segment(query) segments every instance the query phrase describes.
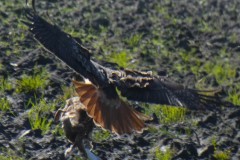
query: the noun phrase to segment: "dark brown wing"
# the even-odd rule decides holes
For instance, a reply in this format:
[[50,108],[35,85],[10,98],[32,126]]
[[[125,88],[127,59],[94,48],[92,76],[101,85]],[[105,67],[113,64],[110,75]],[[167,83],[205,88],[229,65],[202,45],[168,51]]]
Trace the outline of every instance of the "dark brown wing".
[[216,91],[211,91],[205,92],[207,91],[196,90],[185,88],[183,85],[175,83],[169,80],[165,77],[155,77],[150,75],[144,74],[137,74],[140,72],[135,72],[135,75],[127,75],[119,80],[117,87],[120,91],[122,96],[126,97],[130,100],[146,102],[152,103],[169,105],[178,106],[183,106],[192,109],[212,109],[216,107],[216,105],[220,104],[220,100],[218,96],[214,96]]
[[55,55],[64,62],[70,67],[80,74],[86,78],[90,79],[94,84],[102,83],[106,83],[106,79],[105,75],[101,72],[99,70],[97,64],[91,61],[89,51],[79,44],[76,40],[66,33],[62,31],[55,25],[53,25],[49,23],[45,20],[36,14],[38,13],[30,9],[26,11],[26,16],[28,20],[27,22],[23,20],[23,23],[29,27],[29,31],[33,34],[34,38],[42,44],[44,48]]
[[68,34],[62,31],[55,25],[53,25],[49,23],[45,20],[39,16],[33,11],[29,10],[26,11],[26,16],[29,21],[27,22],[23,21],[23,23],[27,25],[29,27],[29,31],[34,34],[34,38],[41,43],[44,47],[46,49],[51,52],[55,54],[61,59],[66,59],[69,57],[66,57],[68,52],[71,52],[71,54],[76,54],[74,58],[80,58],[80,56],[82,56],[87,59],[89,60],[90,58],[90,54],[87,49],[86,49],[80,45],[77,41]]

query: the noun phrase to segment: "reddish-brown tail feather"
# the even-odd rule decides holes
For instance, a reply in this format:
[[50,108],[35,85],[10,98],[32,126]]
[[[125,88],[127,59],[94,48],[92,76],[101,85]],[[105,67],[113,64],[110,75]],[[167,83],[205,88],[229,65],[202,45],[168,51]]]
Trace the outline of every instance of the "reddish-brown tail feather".
[[75,85],[76,91],[80,98],[80,100],[84,105],[89,116],[92,117],[96,125],[109,130],[115,133],[119,134],[130,133],[134,131],[138,132],[142,132],[145,127],[144,121],[150,118],[148,118],[148,117],[139,112],[138,112],[132,108],[129,104],[118,97],[113,99],[108,99],[103,91],[92,84],[90,83],[85,83],[81,82],[73,81],[74,85]]

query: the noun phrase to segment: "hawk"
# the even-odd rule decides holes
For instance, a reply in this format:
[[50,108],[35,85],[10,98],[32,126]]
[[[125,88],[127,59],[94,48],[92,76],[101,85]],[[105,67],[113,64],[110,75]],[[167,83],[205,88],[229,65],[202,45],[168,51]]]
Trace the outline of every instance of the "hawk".
[[[92,118],[95,124],[114,133],[121,134],[135,132],[142,132],[145,127],[146,127],[144,122],[150,118],[135,110],[127,100],[176,106],[184,107],[197,110],[200,109],[214,109],[219,104],[220,100],[214,91],[205,91],[188,88],[180,84],[173,82],[166,77],[152,74],[152,72],[142,72],[134,70],[122,69],[113,69],[102,65],[93,60],[89,51],[70,35],[61,30],[58,26],[51,24],[38,15],[35,9],[33,0],[33,9],[27,10],[26,13],[26,18],[29,20],[23,22],[29,27],[29,31],[33,34],[34,38],[49,52],[53,54],[87,80],[82,82],[73,81],[77,93],[87,115]],[[126,100],[120,97],[125,97]]]

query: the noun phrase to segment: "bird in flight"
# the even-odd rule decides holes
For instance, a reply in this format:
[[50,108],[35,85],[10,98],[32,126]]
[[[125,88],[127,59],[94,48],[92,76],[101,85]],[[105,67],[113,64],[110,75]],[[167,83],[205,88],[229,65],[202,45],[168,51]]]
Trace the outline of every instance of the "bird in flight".
[[[90,52],[75,39],[68,34],[61,30],[58,26],[51,24],[38,15],[35,9],[33,0],[33,9],[26,10],[26,15],[27,21],[23,21],[29,28],[34,37],[48,52],[52,53],[76,72],[86,79],[84,82],[73,81],[77,93],[81,102],[84,106],[84,110],[86,111],[88,116],[92,118],[95,124],[116,134],[121,134],[135,132],[139,132],[141,133],[146,126],[144,122],[150,118],[135,110],[127,100],[176,106],[185,107],[189,109],[202,110],[215,109],[220,103],[220,99],[215,93],[215,91],[205,91],[188,88],[180,84],[175,83],[166,77],[152,74],[152,72],[143,72],[134,70],[122,69],[113,69],[102,65],[93,60]],[[125,97],[124,99],[120,97]]]

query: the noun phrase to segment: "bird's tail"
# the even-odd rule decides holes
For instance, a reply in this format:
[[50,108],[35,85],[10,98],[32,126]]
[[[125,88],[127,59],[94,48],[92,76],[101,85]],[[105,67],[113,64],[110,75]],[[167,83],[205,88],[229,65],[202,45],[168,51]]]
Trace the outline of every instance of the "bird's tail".
[[90,83],[85,83],[81,82],[73,81],[74,85],[75,85],[76,91],[80,98],[80,101],[84,104],[85,108],[86,111],[89,116],[93,118],[95,124],[103,128],[111,131],[118,134],[130,133],[134,131],[137,132],[141,133],[145,128],[144,120],[145,121],[149,119],[150,118],[133,109],[129,104],[118,97],[113,99],[108,99],[103,91],[92,84]]

